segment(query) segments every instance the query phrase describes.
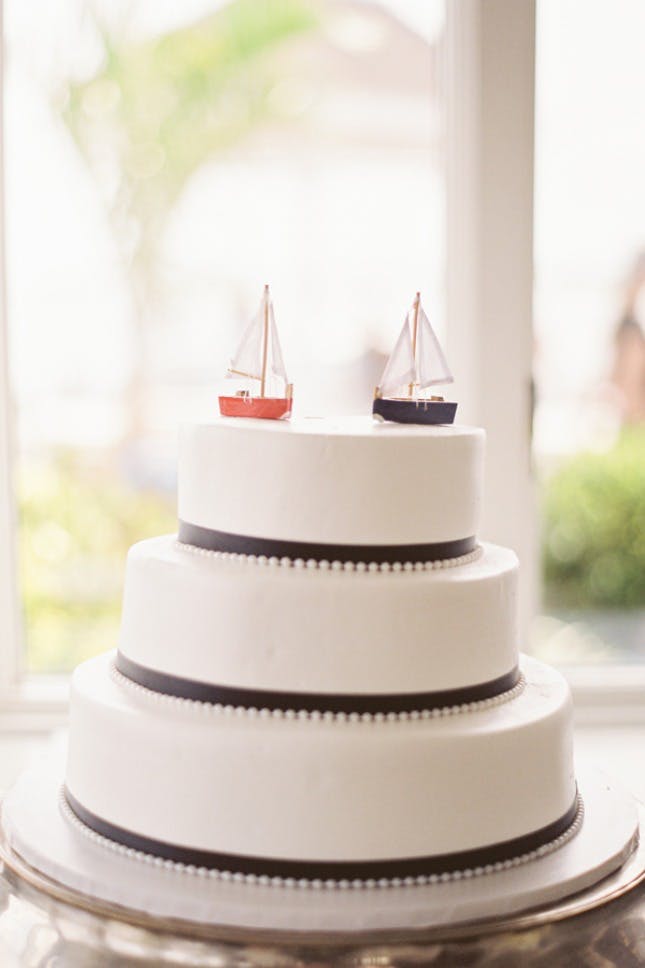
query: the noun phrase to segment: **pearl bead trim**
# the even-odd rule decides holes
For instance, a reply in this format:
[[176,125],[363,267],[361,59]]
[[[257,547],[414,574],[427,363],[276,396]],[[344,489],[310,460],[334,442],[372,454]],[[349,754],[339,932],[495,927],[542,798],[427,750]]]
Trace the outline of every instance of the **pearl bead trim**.
[[176,540],[175,544],[178,549],[198,555],[222,560],[241,561],[262,566],[329,571],[381,573],[417,572],[439,570],[465,565],[475,561],[481,556],[483,550],[480,545],[467,554],[458,557],[422,562],[348,562],[298,558],[260,556],[210,550]]
[[76,830],[93,843],[122,857],[144,863],[152,867],[212,880],[288,888],[321,889],[366,889],[436,885],[505,871],[545,857],[567,844],[580,831],[584,817],[584,807],[582,799],[578,794],[576,815],[570,827],[562,834],[553,840],[532,851],[507,860],[470,869],[447,871],[443,873],[410,877],[394,878],[340,880],[295,878],[248,874],[188,865],[172,861],[125,846],[100,835],[85,825],[72,811],[61,788],[59,799],[60,808],[65,818]]
[[276,709],[226,705],[184,698],[154,691],[124,676],[113,663],[110,670],[113,681],[118,685],[138,694],[142,698],[160,704],[202,712],[207,715],[224,716],[233,715],[264,719],[309,720],[352,724],[367,723],[397,722],[435,719],[448,716],[479,711],[499,706],[516,698],[522,693],[526,685],[526,679],[522,673],[513,688],[490,698],[457,705],[409,711],[387,712],[342,712],[295,709]]

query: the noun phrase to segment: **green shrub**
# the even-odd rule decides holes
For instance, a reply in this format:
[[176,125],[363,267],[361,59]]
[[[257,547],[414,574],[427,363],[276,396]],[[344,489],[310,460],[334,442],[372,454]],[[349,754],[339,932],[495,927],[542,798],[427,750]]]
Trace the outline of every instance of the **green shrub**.
[[176,530],[174,499],[155,493],[138,493],[125,484],[113,467],[102,463],[91,467],[67,452],[41,464],[26,464],[20,469],[18,484],[20,525],[19,534],[19,567],[28,665],[34,672],[67,672],[85,658],[117,646],[125,559],[129,547],[140,539]]
[[547,481],[544,490],[543,526],[543,565],[546,604],[557,607],[636,607],[645,605],[645,427],[625,429],[614,448],[604,453],[583,453],[572,458]]

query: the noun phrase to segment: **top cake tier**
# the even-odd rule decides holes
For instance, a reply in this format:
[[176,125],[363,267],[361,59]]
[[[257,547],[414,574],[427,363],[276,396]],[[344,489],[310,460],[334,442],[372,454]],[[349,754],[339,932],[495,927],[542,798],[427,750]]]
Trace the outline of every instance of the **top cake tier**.
[[[460,426],[438,427],[376,423],[371,418],[352,418],[306,418],[289,422],[221,418],[209,423],[184,427],[180,439],[178,498],[181,540],[209,547],[254,554],[267,553],[297,557],[302,542],[302,557],[308,557],[307,544],[329,545],[329,556],[334,559],[334,546],[352,547],[379,546],[386,557],[389,546],[396,549],[391,560],[423,559],[424,545],[437,546],[437,558],[470,551],[479,525],[485,433],[480,429]],[[262,540],[284,544],[284,548],[262,548]]]

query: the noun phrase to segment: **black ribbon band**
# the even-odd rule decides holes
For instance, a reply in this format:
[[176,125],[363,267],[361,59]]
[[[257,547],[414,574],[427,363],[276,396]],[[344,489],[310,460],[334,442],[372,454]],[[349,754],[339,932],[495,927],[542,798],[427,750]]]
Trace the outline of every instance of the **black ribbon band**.
[[442,560],[459,557],[468,554],[476,548],[476,537],[472,536],[452,541],[401,545],[354,545],[302,542],[254,537],[219,531],[179,520],[178,537],[180,542],[207,550],[258,556],[323,561],[336,561],[358,563],[411,563]]
[[303,861],[232,854],[191,848],[160,841],[132,832],[106,821],[87,809],[65,788],[66,801],[77,818],[89,828],[104,837],[127,847],[177,863],[248,875],[304,879],[343,880],[418,877],[476,868],[509,860],[531,852],[552,841],[567,831],[576,818],[579,807],[578,796],[564,815],[555,821],[532,833],[484,847],[463,851],[425,857],[367,861]]
[[509,672],[493,680],[461,688],[414,693],[344,694],[289,692],[249,689],[217,685],[167,674],[136,663],[119,651],[115,660],[116,669],[128,679],[154,692],[185,699],[213,704],[237,706],[248,708],[279,710],[297,710],[342,713],[396,713],[427,710],[471,703],[495,697],[513,688],[519,682],[520,672],[517,666]]

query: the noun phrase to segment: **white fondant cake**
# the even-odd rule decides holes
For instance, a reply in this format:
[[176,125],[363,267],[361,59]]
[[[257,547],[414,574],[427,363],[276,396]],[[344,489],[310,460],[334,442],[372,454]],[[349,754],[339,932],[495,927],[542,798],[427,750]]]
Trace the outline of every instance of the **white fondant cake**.
[[518,655],[516,611],[517,560],[510,550],[477,543],[484,432],[467,428],[374,424],[369,420],[276,422],[221,419],[183,433],[179,467],[179,535],[142,542],[129,552],[119,651],[83,664],[74,674],[66,794],[69,807],[89,827],[126,845],[186,864],[246,875],[318,880],[415,880],[468,868],[479,873],[558,843],[574,823],[577,806],[572,762],[571,707],[567,684],[554,670]]

